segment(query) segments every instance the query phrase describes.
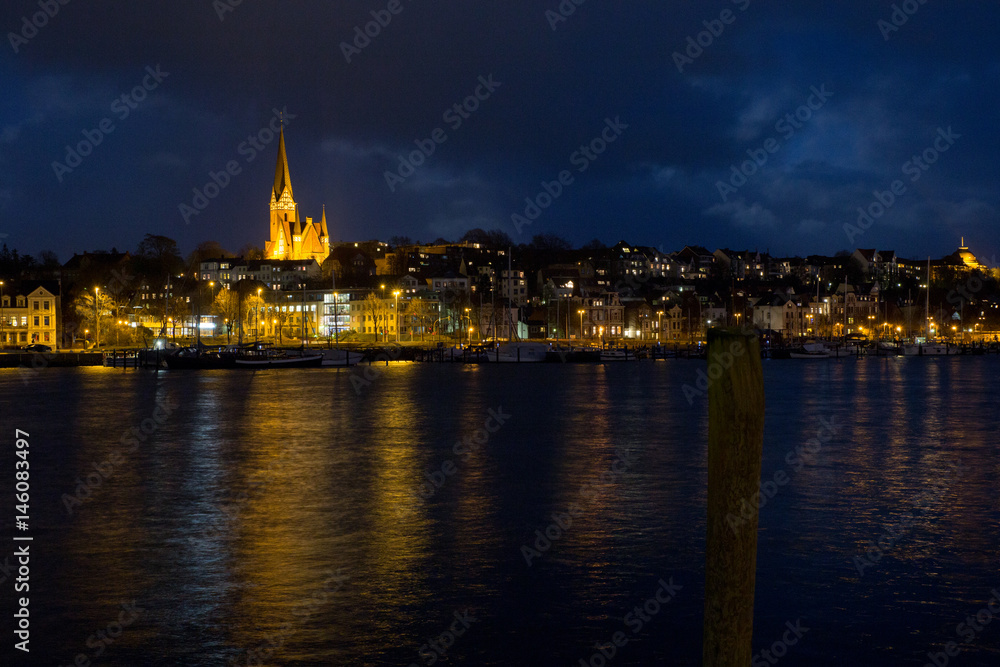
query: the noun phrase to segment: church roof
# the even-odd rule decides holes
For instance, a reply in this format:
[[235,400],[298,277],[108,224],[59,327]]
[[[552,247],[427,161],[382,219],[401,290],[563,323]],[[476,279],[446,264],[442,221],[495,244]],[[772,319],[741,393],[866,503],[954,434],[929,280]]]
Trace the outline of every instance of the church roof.
[[273,192],[273,196],[278,201],[287,187],[290,196],[292,196],[292,189],[283,133],[283,126],[280,131],[277,161]]

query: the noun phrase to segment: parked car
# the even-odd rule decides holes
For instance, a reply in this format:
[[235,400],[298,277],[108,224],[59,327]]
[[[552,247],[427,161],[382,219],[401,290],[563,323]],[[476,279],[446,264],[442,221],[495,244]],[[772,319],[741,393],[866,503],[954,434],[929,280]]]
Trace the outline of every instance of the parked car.
[[39,353],[47,353],[52,351],[51,346],[35,343],[24,346],[23,350],[27,351]]

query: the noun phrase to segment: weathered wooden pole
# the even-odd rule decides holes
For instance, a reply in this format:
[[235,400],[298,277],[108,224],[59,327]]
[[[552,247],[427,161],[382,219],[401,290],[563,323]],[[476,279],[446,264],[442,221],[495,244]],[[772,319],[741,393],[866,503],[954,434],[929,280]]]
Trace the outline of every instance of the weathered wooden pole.
[[751,662],[758,513],[757,505],[761,467],[765,402],[759,344],[755,333],[734,329],[711,329],[708,333],[708,399],[709,421],[708,464],[708,509],[706,555],[706,592],[703,649],[703,664],[707,667],[746,667]]

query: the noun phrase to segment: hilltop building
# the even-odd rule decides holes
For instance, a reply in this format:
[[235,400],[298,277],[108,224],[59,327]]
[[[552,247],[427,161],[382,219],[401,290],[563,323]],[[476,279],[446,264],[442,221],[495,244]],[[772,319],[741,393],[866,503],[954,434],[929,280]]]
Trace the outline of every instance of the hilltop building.
[[270,238],[265,244],[264,258],[271,260],[314,260],[321,265],[330,253],[330,239],[324,206],[321,220],[314,223],[312,218],[307,217],[304,222],[300,218],[298,204],[294,201],[282,127],[280,132],[275,176],[270,201]]

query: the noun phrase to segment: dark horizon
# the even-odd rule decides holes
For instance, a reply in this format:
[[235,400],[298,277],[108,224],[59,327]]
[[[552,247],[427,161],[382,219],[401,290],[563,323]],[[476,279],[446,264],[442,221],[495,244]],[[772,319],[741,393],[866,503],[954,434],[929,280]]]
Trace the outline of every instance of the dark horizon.
[[[336,7],[180,2],[164,6],[60,3],[53,16],[41,15],[37,0],[16,0],[0,10],[7,37],[0,67],[10,93],[0,105],[0,229],[8,246],[32,255],[51,249],[63,260],[86,250],[136,247],[146,232],[173,237],[186,252],[207,239],[232,249],[264,242],[277,142],[266,141],[277,112],[284,116],[291,178],[303,216],[318,218],[325,204],[334,241],[456,238],[470,228],[502,229],[518,244],[538,233],[556,234],[579,246],[594,238],[674,249],[689,245],[759,249],[780,256],[824,254],[857,247],[894,248],[901,256],[932,257],[951,252],[962,236],[979,257],[996,256],[1000,242],[993,163],[999,136],[985,111],[995,104],[1000,62],[990,43],[998,7],[916,4],[915,12],[897,14],[898,3],[851,2],[820,8],[806,2],[778,8],[741,0],[710,7],[646,2],[623,8],[588,2],[558,15],[559,2],[443,9],[439,3],[339,3]],[[566,171],[572,178],[530,224],[518,231],[512,219]],[[887,205],[869,228],[854,238],[843,228],[880,201]],[[225,184],[197,215],[182,215],[214,175]]]

